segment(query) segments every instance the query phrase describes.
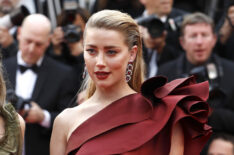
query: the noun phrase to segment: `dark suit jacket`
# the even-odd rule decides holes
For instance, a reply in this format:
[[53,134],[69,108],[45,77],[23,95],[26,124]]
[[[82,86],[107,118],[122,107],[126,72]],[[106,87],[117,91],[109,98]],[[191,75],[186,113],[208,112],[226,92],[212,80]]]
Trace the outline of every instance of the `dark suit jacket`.
[[[174,8],[173,7],[171,12],[168,16],[166,23],[165,23],[167,31],[166,43],[172,46],[175,50],[182,51],[183,51],[179,42],[180,31],[180,27],[183,20],[183,17],[187,14],[189,13],[187,12],[186,12],[180,9]],[[177,30],[176,31],[172,30],[172,28],[170,24],[169,23],[169,19],[173,19],[174,22],[177,28]]]
[[[232,82],[234,78],[234,63],[225,59],[222,58],[216,55],[214,55],[214,56],[218,62],[218,66],[217,67],[219,70],[219,74],[221,74],[221,77],[219,78],[218,87],[226,95],[222,98],[219,98],[217,94],[212,100],[211,97],[208,101],[209,103],[213,108],[213,112],[211,116],[209,118],[209,125],[213,126],[213,130],[216,132],[227,132],[233,134],[234,134],[234,83]],[[160,66],[158,71],[158,75],[163,75],[168,77],[169,81],[187,74],[183,70],[186,59],[184,54],[175,60],[167,63]]]
[[[162,52],[159,55],[158,53],[155,61],[156,62],[158,67],[167,62],[175,59],[182,53],[175,50],[170,46],[169,45],[165,45],[165,47],[164,47]],[[149,54],[148,49],[145,47],[143,47],[143,56],[146,66],[146,74],[148,78],[149,70],[149,65],[151,57]]]
[[[25,142],[26,152],[27,155],[49,155],[49,145],[52,126],[55,118],[62,110],[66,108],[71,101],[74,96],[76,90],[75,87],[76,85],[75,78],[71,69],[70,68],[51,59],[45,56],[41,66],[38,71],[38,75],[34,90],[32,96],[32,101],[35,101],[42,109],[46,109],[50,113],[51,117],[51,127],[48,129],[43,127],[38,124],[26,124]],[[17,59],[15,56],[4,61],[4,65],[6,72],[6,78],[8,78],[10,83],[13,88],[15,88],[16,81]],[[8,83],[8,88],[10,87]]]

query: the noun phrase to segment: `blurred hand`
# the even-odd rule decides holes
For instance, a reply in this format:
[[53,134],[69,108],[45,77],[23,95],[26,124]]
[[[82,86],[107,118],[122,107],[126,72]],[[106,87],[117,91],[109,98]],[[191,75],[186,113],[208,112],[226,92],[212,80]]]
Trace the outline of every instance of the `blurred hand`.
[[234,25],[234,6],[231,6],[228,10],[228,14],[227,15],[230,20],[230,23],[233,27]]
[[62,28],[63,27],[56,27],[53,32],[52,37],[52,44],[55,46],[57,46],[61,44],[64,40],[64,34]]
[[20,113],[23,117],[24,116],[26,117],[24,118],[27,123],[41,123],[44,119],[45,116],[44,115],[43,109],[41,109],[39,105],[37,103],[33,102],[31,102],[31,108],[27,110],[24,110],[20,111]]
[[14,40],[12,35],[9,33],[8,29],[0,27],[0,45],[4,48],[8,47],[9,45],[13,43]]
[[71,52],[71,55],[74,56],[79,56],[83,51],[84,50],[83,45],[83,40],[78,41],[80,42],[70,43],[68,45]]
[[146,48],[152,49],[156,49],[158,51],[156,52],[161,52],[162,49],[165,45],[166,34],[167,34],[165,30],[162,35],[156,38],[152,38],[147,28],[142,27],[141,30],[143,41]]
[[221,28],[219,32],[220,39],[221,43],[224,43],[222,44],[226,43],[226,42],[230,36],[233,30],[234,30],[233,25],[234,27],[234,6],[230,6],[228,10],[227,15],[228,18],[225,19],[224,23]]
[[52,37],[51,35],[51,40],[53,47],[53,51],[55,55],[61,55],[62,53],[62,48],[61,43],[64,42],[64,33],[62,29],[62,27],[56,27],[53,32]]

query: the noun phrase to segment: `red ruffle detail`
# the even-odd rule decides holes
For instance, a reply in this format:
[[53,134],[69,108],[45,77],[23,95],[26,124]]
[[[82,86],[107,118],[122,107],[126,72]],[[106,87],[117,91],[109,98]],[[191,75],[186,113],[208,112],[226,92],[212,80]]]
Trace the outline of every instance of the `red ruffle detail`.
[[90,155],[117,154],[130,155],[147,154],[168,155],[170,148],[171,131],[174,125],[179,122],[183,126],[185,141],[185,155],[198,155],[211,134],[211,128],[206,125],[209,112],[209,107],[206,101],[209,93],[207,82],[196,84],[194,77],[180,79],[167,83],[167,79],[163,77],[155,77],[145,82],[142,86],[142,94],[136,94],[127,96],[113,103],[92,117],[82,124],[74,131],[69,139],[67,149],[67,153],[79,155]]
[[[166,83],[166,77],[157,77],[150,79],[143,84],[142,89],[142,94],[146,97],[151,99],[154,103],[156,108],[153,119],[159,121],[164,124],[168,120],[167,125],[171,123],[171,127],[179,121],[182,124],[185,136],[185,154],[192,155],[198,155],[211,134],[211,127],[206,124],[207,122],[210,109],[208,104],[206,101],[209,96],[209,86],[208,82],[196,83],[195,79],[192,75],[192,77],[179,79],[173,81],[169,83]],[[163,85],[157,88],[151,93],[145,93],[145,89],[149,86],[156,81],[165,81]],[[162,115],[164,116],[162,120],[157,119]],[[193,152],[190,151],[193,150]]]

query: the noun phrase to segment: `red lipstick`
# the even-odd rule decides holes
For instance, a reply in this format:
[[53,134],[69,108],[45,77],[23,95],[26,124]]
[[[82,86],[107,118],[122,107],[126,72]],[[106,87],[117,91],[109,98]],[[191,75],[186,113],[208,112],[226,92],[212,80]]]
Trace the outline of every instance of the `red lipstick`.
[[100,71],[96,71],[98,72],[95,72],[96,77],[100,80],[104,80],[104,79],[108,78],[109,74],[109,72]]

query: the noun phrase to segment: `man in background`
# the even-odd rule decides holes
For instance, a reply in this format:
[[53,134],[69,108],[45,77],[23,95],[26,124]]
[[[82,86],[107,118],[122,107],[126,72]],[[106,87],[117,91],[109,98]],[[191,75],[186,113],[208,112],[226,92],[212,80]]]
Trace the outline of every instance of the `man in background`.
[[217,134],[213,135],[213,136],[208,148],[208,152],[207,155],[234,155],[234,136],[229,134],[219,133],[221,134]]
[[140,17],[146,17],[152,15],[154,15],[158,17],[165,25],[167,33],[168,33],[166,39],[166,44],[170,45],[171,46],[177,50],[181,50],[181,48],[178,40],[179,36],[179,31],[180,25],[183,19],[184,14],[188,14],[184,11],[179,9],[173,8],[173,0],[140,0],[140,2],[144,5],[145,9],[142,16]]
[[166,63],[159,67],[158,75],[163,75],[167,76],[170,81],[176,78],[189,76],[194,75],[197,79],[198,82],[209,81],[210,89],[210,94],[208,102],[212,108],[211,114],[209,117],[208,124],[213,127],[213,132],[220,132],[229,133],[234,135],[234,124],[232,123],[234,120],[234,83],[232,82],[234,77],[234,63],[220,57],[213,52],[214,47],[216,43],[217,38],[214,29],[214,25],[213,20],[206,15],[202,13],[196,13],[186,16],[182,24],[181,31],[181,36],[180,40],[181,44],[185,51],[185,53],[175,60],[170,62]]
[[8,91],[13,88],[17,96],[21,98],[25,101],[22,106],[16,105],[18,111],[24,118],[26,122],[25,145],[25,155],[49,155],[49,146],[51,131],[55,117],[64,109],[68,106],[71,100],[75,94],[76,78],[73,73],[72,69],[46,56],[45,52],[50,43],[51,24],[48,18],[41,14],[32,14],[25,18],[22,25],[19,29],[17,37],[19,44],[19,49],[16,56],[9,58],[4,61],[4,66],[6,70],[6,76],[9,80],[8,87]]

